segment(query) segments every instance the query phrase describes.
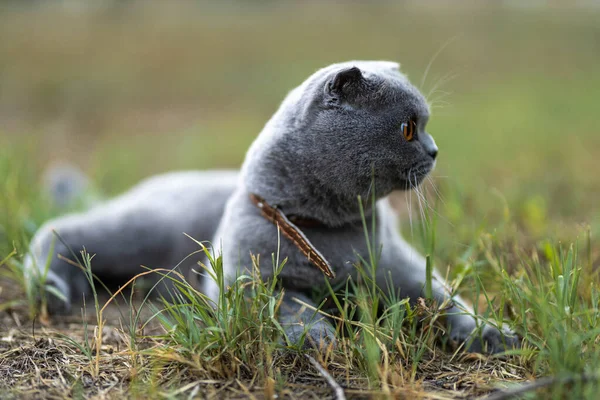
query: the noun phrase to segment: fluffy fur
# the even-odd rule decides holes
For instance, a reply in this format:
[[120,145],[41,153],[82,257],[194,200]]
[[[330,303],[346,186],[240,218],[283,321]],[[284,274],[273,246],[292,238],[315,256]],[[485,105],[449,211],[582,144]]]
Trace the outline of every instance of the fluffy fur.
[[[357,196],[368,200],[374,191],[378,200],[374,209],[367,207],[367,215],[377,214],[376,246],[382,248],[376,279],[379,286],[387,289],[390,278],[395,289],[413,301],[423,294],[425,279],[425,260],[402,239],[397,230],[397,221],[386,197],[393,190],[406,190],[420,183],[434,167],[437,150],[434,140],[425,130],[430,111],[424,98],[392,62],[354,61],[330,66],[318,71],[290,93],[249,149],[239,177],[235,172],[204,172],[172,174],[151,178],[124,195],[86,213],[64,217],[48,223],[35,235],[27,264],[32,268],[46,258],[52,238],[51,229],[55,229],[72,249],[84,246],[95,255],[93,266],[98,275],[125,278],[140,272],[140,263],[152,267],[172,267],[194,250],[193,243],[182,235],[184,231],[199,240],[212,239],[212,243],[221,246],[226,275],[234,277],[239,268],[251,266],[250,254],[263,254],[261,272],[266,279],[271,275],[270,254],[277,252],[277,228],[263,217],[249,199],[250,193],[257,194],[289,215],[320,220],[322,225],[303,229],[304,233],[332,265],[335,273],[334,285],[356,275],[357,254],[368,259]],[[307,325],[309,340],[334,341],[334,331],[328,321],[315,317],[290,299],[297,297],[313,305],[312,293],[315,287],[323,287],[325,277],[289,241],[281,239],[279,253],[289,259],[280,276],[286,293],[279,318],[293,341],[298,339]],[[49,279],[70,301],[52,301],[52,312],[70,312],[72,302],[88,290],[82,275],[54,256],[51,263]],[[497,352],[519,343],[508,331],[486,325],[471,345],[471,350]],[[451,338],[460,342],[466,341],[475,329],[477,320],[454,307],[448,311]],[[451,293],[440,276],[434,275],[434,296],[442,302]],[[399,126],[410,119],[417,121],[417,130],[413,141],[404,138]],[[206,279],[200,282],[205,293],[216,299],[218,289],[212,280]],[[55,253],[68,254],[63,244],[57,242]],[[181,267],[186,271],[198,260],[193,259]],[[468,309],[460,298],[454,298],[462,309]]]

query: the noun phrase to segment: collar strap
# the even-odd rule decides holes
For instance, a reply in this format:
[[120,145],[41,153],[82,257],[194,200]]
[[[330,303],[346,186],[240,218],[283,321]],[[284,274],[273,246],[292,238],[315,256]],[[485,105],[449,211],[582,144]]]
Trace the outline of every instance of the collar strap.
[[304,228],[322,228],[327,226],[319,220],[311,218],[306,218],[295,215],[290,215],[286,217],[297,227]]
[[[330,264],[318,250],[312,244],[298,226],[291,222],[281,210],[268,204],[264,199],[255,194],[250,193],[250,199],[255,206],[259,208],[263,217],[278,227],[281,232],[287,237],[310,262],[322,271],[328,278],[334,278],[335,276]],[[309,221],[315,221],[322,225],[316,220]]]

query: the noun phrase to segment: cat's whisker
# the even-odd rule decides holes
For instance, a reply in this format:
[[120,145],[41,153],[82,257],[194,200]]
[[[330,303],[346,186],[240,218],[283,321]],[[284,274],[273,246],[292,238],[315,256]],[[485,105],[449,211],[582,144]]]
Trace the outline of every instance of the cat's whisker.
[[421,193],[422,193],[427,204],[430,205],[431,203],[431,196],[430,192],[426,183],[425,179],[421,185]]
[[437,197],[438,198],[439,198],[443,205],[446,205],[445,200],[445,199],[441,193],[438,189],[434,181],[431,176],[427,175],[427,179],[430,184],[432,187]]
[[[419,208],[419,210],[421,217],[421,222],[423,230],[426,231],[428,227],[428,223],[425,212],[422,202],[423,202],[423,197],[418,187],[418,185],[416,185],[414,189],[417,196]],[[417,177],[416,172],[415,173],[415,182],[419,182]]]
[[[412,194],[414,190],[416,193],[416,189],[417,185],[412,183],[412,169],[410,169],[408,173],[408,177],[410,189],[409,188],[410,196],[410,200],[409,204],[411,205],[411,216],[412,214],[412,203],[413,205]],[[412,221],[411,224],[411,234],[413,237],[414,239],[414,232],[412,232]],[[417,201],[419,199],[417,194]]]
[[[442,204],[446,205],[444,197],[442,195],[438,190],[435,184],[428,174],[427,178],[437,197],[441,200]],[[454,223],[453,225],[449,220],[439,213],[435,207],[430,207],[432,206],[428,205],[428,208],[434,213],[437,218],[439,218],[449,225],[449,226],[454,227]],[[427,190],[427,186],[423,185],[423,187],[426,193],[426,197],[430,196],[429,195],[429,191]],[[430,204],[429,200],[427,203]]]
[[450,38],[434,53],[425,70],[419,86],[422,91],[423,89],[430,70],[433,65],[433,64],[437,58],[447,46],[448,46],[459,36],[455,36]]
[[409,221],[411,233],[411,238],[414,239],[413,223],[412,216],[412,184],[410,176],[411,170],[409,168],[408,177],[409,186],[408,191],[408,195],[409,199],[407,203],[409,216]]
[[[426,186],[423,185],[420,187],[415,186],[415,191],[417,194],[419,201],[419,205],[422,211],[421,213],[422,217],[426,223],[430,223],[430,217],[424,213],[425,209],[422,207],[423,205],[436,216],[451,226],[454,226],[450,221],[443,216],[433,207],[431,205],[427,198],[429,194]],[[415,174],[415,180],[417,180],[416,173]],[[440,200],[444,201],[440,196]],[[434,183],[431,181],[432,185]]]
[[425,97],[428,101],[429,102],[429,98],[443,85],[454,79],[459,75],[456,73],[449,72],[438,79],[434,85],[430,90]]
[[431,101],[438,101],[450,96],[453,92],[442,90],[438,88],[428,94],[430,95],[428,96],[432,97],[437,94],[439,95],[435,98],[430,100]]
[[[411,178],[412,189],[411,192],[414,192],[416,195],[416,199],[419,211],[419,213],[421,213],[420,210],[421,205],[420,201],[420,197],[418,191],[417,192],[418,186],[418,181],[416,178],[416,174],[417,173],[412,173],[412,169],[410,174]],[[412,182],[412,175],[414,174],[415,179],[414,182],[413,184]]]
[[448,97],[452,94],[450,92],[440,91],[442,90],[437,90],[431,94],[429,95],[432,97],[439,93],[440,95],[434,98],[428,100],[430,107],[439,107],[438,104],[441,104],[442,106],[446,106],[450,104],[449,102],[444,99]]
[[436,93],[439,93],[441,95],[438,99],[446,97],[451,95],[453,92],[437,89],[437,90],[432,93],[432,95]]
[[441,100],[437,99],[432,102],[429,103],[430,108],[433,109],[442,109],[447,107],[451,105],[451,103]]

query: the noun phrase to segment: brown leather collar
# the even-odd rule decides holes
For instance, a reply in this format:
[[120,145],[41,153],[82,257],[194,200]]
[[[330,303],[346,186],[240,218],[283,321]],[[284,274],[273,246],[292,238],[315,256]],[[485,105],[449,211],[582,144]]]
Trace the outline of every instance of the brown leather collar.
[[290,215],[286,217],[290,220],[289,221],[291,222],[298,227],[307,228],[316,228],[325,227],[326,225],[322,222],[319,220],[311,218],[306,218],[295,215]]
[[264,199],[257,195],[250,193],[250,199],[253,204],[259,208],[263,217],[277,226],[284,235],[297,247],[300,252],[306,256],[308,260],[323,272],[328,278],[334,278],[335,276],[330,264],[324,257],[310,242],[303,232],[290,220],[293,218],[296,223],[302,226],[308,227],[323,226],[321,222],[317,220],[291,217],[290,219],[279,209],[268,204]]

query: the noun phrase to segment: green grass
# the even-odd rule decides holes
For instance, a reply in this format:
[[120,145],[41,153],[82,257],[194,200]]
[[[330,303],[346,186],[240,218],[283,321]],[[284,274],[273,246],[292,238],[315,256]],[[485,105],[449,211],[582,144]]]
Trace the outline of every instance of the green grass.
[[[20,265],[30,239],[42,222],[57,215],[40,190],[40,176],[50,160],[67,159],[83,167],[104,194],[117,194],[145,176],[172,169],[238,167],[247,148],[287,92],[317,68],[335,61],[366,58],[399,60],[414,83],[419,84],[428,63],[433,62],[422,87],[434,109],[428,129],[440,147],[439,163],[432,176],[439,195],[427,181],[422,189],[434,211],[421,216],[415,193],[397,195],[403,233],[487,319],[506,320],[524,337],[524,348],[507,359],[462,357],[443,336],[443,316],[429,302],[412,309],[403,299],[386,297],[369,284],[378,249],[361,265],[361,288],[331,288],[323,312],[335,312],[341,347],[316,357],[347,390],[411,396],[435,389],[440,396],[477,395],[520,379],[556,377],[549,387],[536,393],[539,398],[595,398],[599,362],[599,282],[600,182],[597,165],[600,149],[598,50],[600,15],[596,10],[570,8],[566,2],[554,8],[509,8],[500,5],[462,2],[453,6],[385,3],[368,5],[290,4],[242,8],[201,4],[201,12],[192,6],[135,9],[115,19],[106,13],[76,14],[64,10],[0,11],[0,220],[0,277],[0,336],[10,338],[16,325],[30,357],[45,350],[24,331],[36,309],[35,293],[26,292]],[[52,345],[73,362],[62,365],[65,394],[92,393],[110,380],[110,370],[118,371],[118,384],[111,393],[135,396],[175,397],[206,390],[216,396],[228,393],[326,395],[329,389],[312,385],[311,366],[288,346],[275,319],[279,296],[252,271],[223,293],[216,306],[184,282],[161,314],[145,301],[140,308],[128,307],[129,322],[120,327],[110,316],[91,309],[81,334],[64,327],[45,328],[47,337],[73,339]],[[125,339],[119,347],[94,326],[117,327]],[[41,389],[33,374],[14,386],[18,393]],[[216,257],[208,267],[218,279],[219,261]],[[8,361],[18,347],[0,347]],[[444,378],[458,385],[456,391],[443,387]],[[260,263],[282,264],[264,254]],[[449,365],[451,379],[438,376]],[[256,295],[246,300],[242,294],[248,290]],[[86,384],[88,372],[97,386]]]

